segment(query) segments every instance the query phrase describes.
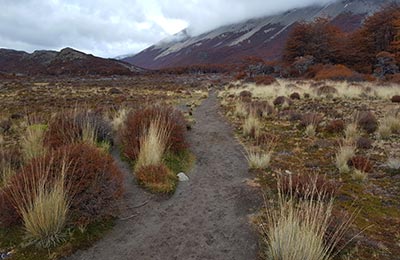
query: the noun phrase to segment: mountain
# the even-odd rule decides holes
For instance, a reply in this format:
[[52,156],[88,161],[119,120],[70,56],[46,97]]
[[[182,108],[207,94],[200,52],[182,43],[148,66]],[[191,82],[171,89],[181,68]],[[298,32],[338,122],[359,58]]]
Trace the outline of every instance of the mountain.
[[54,51],[36,51],[30,54],[26,52],[7,49],[0,49],[0,72],[2,75],[9,74],[37,75],[73,75],[77,76],[88,75],[127,75],[143,71],[143,69],[122,61],[110,59],[104,59],[69,48],[64,48],[60,52]]
[[287,38],[292,28],[296,22],[303,21],[311,21],[318,17],[330,17],[331,23],[336,25],[345,31],[349,32],[359,28],[365,18],[378,10],[384,5],[393,2],[400,2],[400,0],[342,0],[321,6],[316,5],[303,8],[295,9],[275,15],[249,20],[245,22],[224,26],[198,36],[190,36],[185,30],[148,48],[141,52],[133,56],[122,59],[130,63],[144,68],[155,69],[183,66],[197,64],[215,64],[234,63],[247,56],[257,56],[267,60],[273,60],[280,57]]

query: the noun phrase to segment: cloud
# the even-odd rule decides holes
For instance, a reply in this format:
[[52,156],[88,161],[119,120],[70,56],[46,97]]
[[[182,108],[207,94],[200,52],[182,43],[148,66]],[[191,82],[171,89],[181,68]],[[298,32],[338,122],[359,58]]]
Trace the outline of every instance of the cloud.
[[187,27],[192,34],[197,34],[228,24],[252,18],[275,13],[291,8],[304,6],[317,3],[325,3],[329,0],[266,0],[126,0],[0,0],[0,5],[3,9],[0,13],[0,47],[32,51],[38,49],[59,49],[68,46],[93,54],[105,57],[113,57],[121,54],[135,53]]

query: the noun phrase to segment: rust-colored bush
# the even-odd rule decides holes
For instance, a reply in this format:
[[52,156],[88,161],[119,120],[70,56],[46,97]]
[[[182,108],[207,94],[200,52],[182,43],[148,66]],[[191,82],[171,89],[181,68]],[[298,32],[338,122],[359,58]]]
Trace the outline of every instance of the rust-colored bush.
[[98,142],[106,141],[112,144],[112,140],[111,135],[112,130],[110,124],[104,120],[102,116],[93,112],[83,111],[79,113],[73,112],[67,112],[60,114],[58,114],[50,121],[48,129],[45,134],[45,138],[44,141],[45,145],[52,149],[56,149],[62,146],[82,141],[82,132],[85,127],[89,126],[95,130],[96,138]]
[[343,65],[340,64],[331,66],[329,65],[318,71],[314,78],[317,80],[344,80],[355,81],[359,81],[363,79],[362,76]]
[[317,126],[321,123],[322,119],[322,116],[320,114],[314,113],[307,113],[302,116],[302,118],[300,124],[301,127],[307,127],[307,126],[312,124]]
[[247,77],[247,73],[245,71],[242,71],[238,72],[235,76],[235,80],[242,80],[246,78]]
[[396,95],[392,97],[391,100],[393,103],[400,103],[400,95]]
[[158,165],[151,165],[139,168],[135,173],[137,181],[141,185],[154,192],[170,193],[175,189],[177,181],[177,176],[163,164]]
[[345,122],[343,120],[337,119],[339,120],[332,120],[326,127],[326,131],[329,133],[340,133],[344,131],[345,126]]
[[300,94],[296,92],[295,92],[290,95],[290,99],[295,100],[300,100]]
[[20,218],[12,202],[12,200],[10,196],[10,190],[7,186],[2,190],[0,190],[0,227],[10,227],[10,226],[18,224],[20,222]]
[[361,156],[354,156],[349,160],[348,165],[353,167],[358,170],[369,173],[372,172],[373,168],[373,164],[368,158]]
[[56,149],[62,146],[70,144],[76,142],[80,139],[81,134],[81,130],[75,122],[73,118],[72,113],[66,113],[62,114],[57,114],[50,122],[47,130],[45,134],[44,143],[46,146],[52,149]]
[[252,93],[250,91],[244,90],[245,91],[241,91],[239,94],[239,97],[242,98],[250,98],[252,97]]
[[174,153],[178,153],[184,151],[188,146],[186,139],[186,122],[181,112],[169,106],[161,105],[156,105],[133,112],[129,113],[125,125],[121,131],[119,140],[121,141],[123,155],[130,160],[134,162],[137,158],[140,150],[140,140],[145,130],[149,128],[151,121],[160,116],[161,121],[166,123],[171,131],[167,143],[168,150]]
[[256,84],[257,85],[265,85],[267,86],[272,84],[276,82],[276,79],[274,77],[266,75],[259,75],[254,77],[254,81]]
[[363,137],[359,137],[361,138],[358,138],[356,145],[358,149],[368,149],[372,148],[372,142],[369,138]]
[[326,86],[322,86],[317,89],[317,95],[320,96],[327,96],[337,94],[338,92],[336,88],[331,86],[325,85]]
[[[52,182],[59,173],[65,163],[69,166],[65,173],[66,182],[68,187],[68,198],[70,202],[71,221],[76,224],[83,225],[96,221],[108,216],[112,216],[115,212],[117,203],[123,192],[122,181],[123,175],[116,165],[112,157],[97,148],[87,144],[74,144],[62,147],[51,154],[41,158],[34,159],[12,178],[9,184],[9,189],[18,190],[23,190],[26,194],[30,192],[24,184],[28,180],[45,176],[48,182]],[[8,215],[15,215],[15,209],[9,209]],[[43,168],[49,169],[49,174],[43,175]],[[13,194],[22,194],[19,192],[13,192]],[[19,216],[15,221],[20,221]],[[6,203],[7,208],[11,205]],[[13,197],[14,201],[19,199]]]
[[292,193],[293,194],[300,197],[305,197],[305,195],[309,194],[313,191],[318,194],[325,193],[334,196],[340,188],[340,184],[332,180],[329,180],[326,176],[322,175],[306,174],[294,174],[296,175],[286,176],[281,179],[281,183],[282,191],[286,194]]
[[358,126],[367,132],[368,133],[373,133],[377,130],[378,126],[378,122],[376,118],[372,112],[370,111],[361,111],[357,114],[356,118]]

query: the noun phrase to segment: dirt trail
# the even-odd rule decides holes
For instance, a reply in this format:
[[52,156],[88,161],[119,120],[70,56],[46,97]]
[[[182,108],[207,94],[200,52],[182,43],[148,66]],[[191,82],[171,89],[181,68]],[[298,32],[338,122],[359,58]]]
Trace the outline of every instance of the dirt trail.
[[[245,183],[246,176],[248,179],[247,164],[241,147],[234,138],[232,129],[218,113],[218,102],[215,94],[211,94],[194,112],[196,123],[189,134],[192,150],[196,157],[196,163],[189,175],[190,181],[179,184],[177,191],[171,198],[167,199],[151,195],[136,186],[127,165],[120,161],[117,162],[125,170],[127,189],[123,217],[136,216],[127,220],[119,220],[113,230],[103,239],[87,251],[80,251],[68,259],[75,260],[109,259],[162,260],[176,259],[180,260],[199,259],[227,260],[238,259],[249,260],[257,258],[257,234],[248,222],[249,214],[253,214],[259,205],[259,192]],[[134,207],[147,201],[146,205],[136,208]]]

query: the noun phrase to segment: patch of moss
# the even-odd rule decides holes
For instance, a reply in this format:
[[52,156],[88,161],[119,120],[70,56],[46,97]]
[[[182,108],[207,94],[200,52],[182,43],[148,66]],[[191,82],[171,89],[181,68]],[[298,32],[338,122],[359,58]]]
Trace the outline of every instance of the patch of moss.
[[29,246],[24,246],[24,233],[22,227],[15,227],[4,229],[0,229],[0,252],[5,252],[13,250],[12,259],[15,260],[55,260],[70,255],[78,250],[87,249],[106,234],[113,227],[115,222],[113,218],[93,223],[89,225],[83,230],[76,228],[72,228],[67,231],[68,235],[68,239],[64,242],[55,247],[48,249],[40,249],[33,245]]
[[186,173],[190,171],[195,160],[195,159],[194,155],[188,150],[183,151],[177,154],[173,153],[167,153],[164,157],[164,162],[167,167],[174,173],[177,174],[180,172],[184,172]]

